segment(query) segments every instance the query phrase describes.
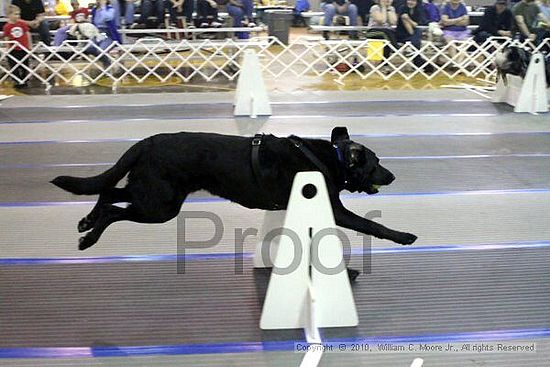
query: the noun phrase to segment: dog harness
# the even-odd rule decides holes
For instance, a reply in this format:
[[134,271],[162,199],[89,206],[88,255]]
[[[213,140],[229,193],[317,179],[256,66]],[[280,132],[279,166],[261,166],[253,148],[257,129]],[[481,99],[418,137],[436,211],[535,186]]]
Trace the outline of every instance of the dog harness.
[[[261,168],[259,159],[260,149],[264,135],[265,134],[256,134],[251,142],[252,148],[251,158],[252,164],[252,168],[256,181],[260,187],[265,188],[264,180],[262,178]],[[294,146],[298,148],[316,167],[325,177],[330,177],[330,172],[327,166],[312,153],[311,150],[306,147],[303,140],[296,136],[292,135],[288,139],[292,142]],[[334,145],[339,165],[340,175],[342,178],[339,183],[339,186],[345,187],[348,183],[346,176],[345,160],[342,151],[338,146]],[[277,208],[280,205],[274,204]]]

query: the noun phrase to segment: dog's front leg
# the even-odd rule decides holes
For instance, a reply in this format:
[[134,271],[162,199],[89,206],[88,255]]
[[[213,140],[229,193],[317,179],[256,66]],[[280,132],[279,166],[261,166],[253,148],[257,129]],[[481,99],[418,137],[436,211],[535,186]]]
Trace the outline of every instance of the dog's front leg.
[[409,245],[415,242],[417,238],[415,235],[408,233],[396,231],[388,228],[378,223],[359,216],[345,208],[339,200],[333,207],[336,225],[340,226],[382,239],[386,239],[404,245]]

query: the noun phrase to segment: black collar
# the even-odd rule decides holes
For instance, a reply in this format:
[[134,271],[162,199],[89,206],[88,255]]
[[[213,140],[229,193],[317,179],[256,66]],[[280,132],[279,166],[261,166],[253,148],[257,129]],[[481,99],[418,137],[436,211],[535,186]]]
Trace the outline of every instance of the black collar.
[[338,145],[334,144],[333,146],[335,150],[338,162],[338,166],[340,173],[339,178],[340,176],[342,181],[342,185],[345,189],[348,183],[347,172],[347,168],[344,155],[341,148]]

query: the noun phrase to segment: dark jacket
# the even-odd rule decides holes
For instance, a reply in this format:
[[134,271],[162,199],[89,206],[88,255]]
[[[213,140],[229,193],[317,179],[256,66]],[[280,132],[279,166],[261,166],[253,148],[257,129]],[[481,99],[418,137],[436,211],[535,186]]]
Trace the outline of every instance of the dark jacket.
[[506,31],[511,31],[513,27],[514,23],[514,17],[510,9],[506,9],[500,14],[497,13],[495,6],[491,6],[486,9],[479,26],[474,33],[478,33],[483,31],[491,34],[498,37],[497,31],[501,30]]

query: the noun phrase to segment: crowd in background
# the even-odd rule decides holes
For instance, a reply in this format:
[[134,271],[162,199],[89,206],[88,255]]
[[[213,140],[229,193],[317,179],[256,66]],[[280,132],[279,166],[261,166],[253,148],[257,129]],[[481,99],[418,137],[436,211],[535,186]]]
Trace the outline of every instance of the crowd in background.
[[[56,29],[53,44],[59,47],[65,40],[82,39],[94,41],[83,52],[94,55],[104,55],[99,59],[108,67],[109,61],[104,52],[115,42],[122,43],[119,28],[156,28],[165,26],[165,14],[168,14],[169,25],[187,28],[197,27],[219,27],[218,11],[222,5],[232,19],[232,27],[255,27],[253,16],[254,5],[252,0],[141,0],[139,17],[135,18],[136,8],[133,0],[99,0],[90,7],[83,6],[76,0],[67,5],[64,0],[50,0],[45,4],[40,0],[12,0],[4,9],[7,20],[3,28],[4,39],[19,42],[11,52],[13,59],[21,59],[24,50],[31,47],[31,31],[38,34],[40,41],[47,45],[52,44],[50,30]],[[487,7],[477,28],[471,30],[469,13],[462,0],[445,0],[438,4],[431,0],[326,0],[321,5],[324,12],[324,25],[331,26],[336,15],[348,15],[351,27],[361,24],[369,26],[365,37],[388,40],[394,46],[409,42],[417,48],[421,47],[423,25],[428,27],[429,31],[448,43],[453,40],[465,40],[471,37],[481,44],[491,37],[512,37],[522,40],[529,40],[537,44],[550,36],[550,0],[523,0],[510,5],[507,0],[496,0],[494,5]],[[45,15],[62,15],[70,17],[70,21],[64,24],[57,21],[47,21]],[[299,0],[296,7],[303,11],[309,9],[308,0]],[[416,65],[424,64],[423,56],[417,55],[413,60]],[[237,32],[237,38],[248,38],[249,32]],[[358,31],[353,31],[349,34],[352,39],[358,37]],[[384,53],[387,58],[390,49],[386,47]],[[451,57],[457,50],[450,48]],[[329,37],[329,32],[324,32],[325,39]],[[197,18],[192,17],[196,10]]]

